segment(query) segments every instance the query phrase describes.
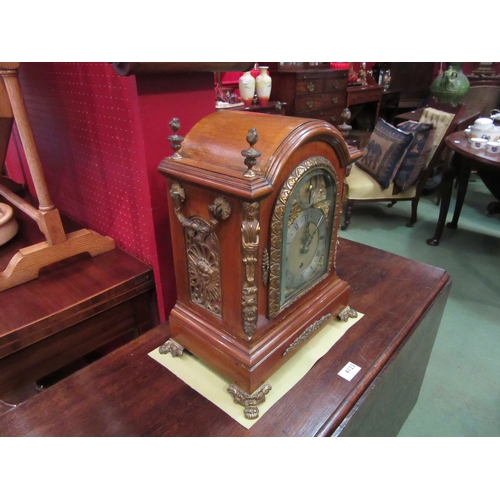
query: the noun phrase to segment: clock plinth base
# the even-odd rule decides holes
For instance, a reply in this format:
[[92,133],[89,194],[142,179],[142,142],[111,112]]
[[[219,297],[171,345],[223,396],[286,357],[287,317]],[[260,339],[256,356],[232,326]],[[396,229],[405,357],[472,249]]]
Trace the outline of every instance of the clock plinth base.
[[265,395],[269,393],[273,387],[266,383],[250,395],[232,383],[226,390],[233,395],[235,403],[245,407],[244,412],[245,418],[252,420],[258,418],[259,414],[259,410],[258,405],[265,401]]
[[318,332],[325,316],[333,318],[339,315],[348,307],[350,286],[344,281],[336,278],[319,289],[315,301],[305,301],[297,306],[291,314],[285,314],[275,319],[266,331],[256,333],[256,340],[244,339],[223,329],[215,327],[212,323],[206,321],[190,307],[178,302],[170,314],[169,323],[173,339],[201,361],[219,373],[231,383],[240,388],[248,394],[252,394],[260,388],[293,354]]

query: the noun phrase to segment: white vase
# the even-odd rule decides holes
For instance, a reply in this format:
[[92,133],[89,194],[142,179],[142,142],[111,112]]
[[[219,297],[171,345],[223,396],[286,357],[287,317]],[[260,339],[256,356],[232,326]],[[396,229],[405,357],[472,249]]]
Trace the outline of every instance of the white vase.
[[254,77],[251,75],[250,71],[246,71],[239,79],[239,88],[240,96],[246,107],[250,107],[254,98],[256,82]]
[[268,72],[268,67],[264,66],[259,67],[260,73],[256,78],[256,89],[259,105],[263,106],[267,105],[270,97],[272,85],[272,81],[271,77]]

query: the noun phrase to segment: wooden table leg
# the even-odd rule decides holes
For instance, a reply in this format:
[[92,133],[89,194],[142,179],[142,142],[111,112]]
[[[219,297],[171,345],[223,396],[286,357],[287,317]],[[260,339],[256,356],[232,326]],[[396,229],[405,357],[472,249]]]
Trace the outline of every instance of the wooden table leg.
[[487,206],[487,210],[486,215],[489,216],[500,213],[500,174],[498,171],[494,171],[482,168],[477,169],[479,175],[481,179],[488,189],[497,200],[490,202]]
[[426,241],[428,245],[437,246],[442,235],[448,212],[450,203],[454,180],[457,174],[457,168],[453,164],[453,154],[451,154],[447,164],[443,172],[441,181],[440,194],[441,200],[439,216],[434,236]]
[[469,168],[461,162],[457,167],[457,175],[458,183],[456,204],[452,221],[445,226],[452,229],[456,229],[463,205],[467,189],[470,176],[470,168]]

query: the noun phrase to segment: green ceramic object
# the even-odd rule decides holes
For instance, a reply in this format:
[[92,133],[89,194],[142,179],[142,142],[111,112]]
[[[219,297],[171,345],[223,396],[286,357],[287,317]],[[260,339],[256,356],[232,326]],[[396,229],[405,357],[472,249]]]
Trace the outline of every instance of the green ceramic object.
[[435,79],[430,88],[431,95],[435,97],[439,103],[450,103],[456,105],[462,102],[463,98],[469,90],[470,85],[468,79],[462,70],[463,63],[447,63],[448,65],[447,69]]

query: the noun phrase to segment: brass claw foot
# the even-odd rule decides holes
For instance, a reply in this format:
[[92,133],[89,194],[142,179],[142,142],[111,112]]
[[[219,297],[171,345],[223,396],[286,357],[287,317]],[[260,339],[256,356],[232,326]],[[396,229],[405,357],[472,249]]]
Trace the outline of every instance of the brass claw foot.
[[182,356],[184,349],[181,345],[172,339],[168,339],[163,345],[159,347],[159,353],[161,354],[165,354],[170,353],[174,357]]
[[265,395],[271,391],[272,387],[268,384],[265,383],[251,395],[249,395],[234,384],[231,384],[226,390],[233,395],[235,403],[239,404],[245,407],[244,414],[247,419],[256,419],[259,415],[258,405],[265,401]]
[[359,314],[354,310],[347,306],[344,310],[339,313],[338,318],[343,321],[347,322],[349,318],[356,318]]

